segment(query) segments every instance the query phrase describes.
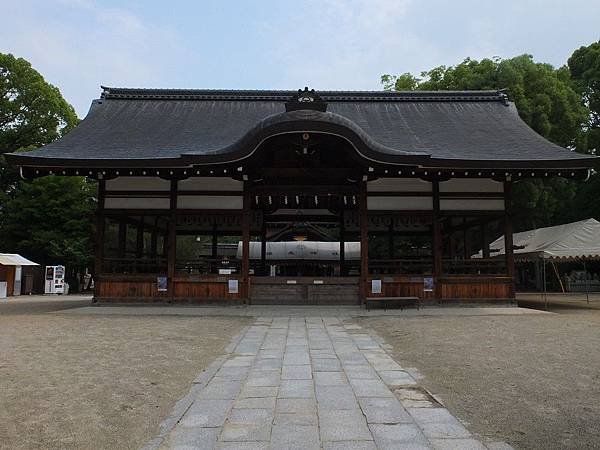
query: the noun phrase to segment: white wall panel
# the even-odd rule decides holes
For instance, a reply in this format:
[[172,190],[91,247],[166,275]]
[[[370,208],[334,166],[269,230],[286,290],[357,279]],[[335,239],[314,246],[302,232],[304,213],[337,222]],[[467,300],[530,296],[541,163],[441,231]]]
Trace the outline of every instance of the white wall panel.
[[170,191],[170,181],[157,177],[118,177],[110,180],[106,180],[106,191],[112,191]]
[[367,192],[432,192],[432,183],[420,179],[402,178],[381,178],[373,181],[367,182]]
[[433,206],[433,201],[431,197],[367,197],[367,206],[368,210],[386,210],[390,211],[403,210],[432,210]]
[[223,209],[227,210],[234,209],[243,209],[243,196],[204,196],[186,195],[184,196],[178,196],[177,203],[178,209]]
[[124,197],[119,197],[115,198],[105,198],[105,209],[169,209],[170,205],[169,206],[170,201],[169,198],[146,198]]
[[192,191],[196,190],[201,191],[243,191],[243,182],[227,177],[204,177],[206,178],[199,177],[195,177],[179,181],[178,186],[178,190],[183,191]]
[[503,193],[503,183],[488,179],[459,179],[455,178],[444,182],[440,182],[440,192],[494,192]]
[[500,211],[504,210],[504,199],[440,199],[440,210],[445,211]]

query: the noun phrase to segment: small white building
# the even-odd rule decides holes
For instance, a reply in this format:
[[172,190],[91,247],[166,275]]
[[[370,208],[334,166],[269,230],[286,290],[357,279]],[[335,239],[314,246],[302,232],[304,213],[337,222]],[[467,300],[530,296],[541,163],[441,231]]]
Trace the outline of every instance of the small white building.
[[[24,286],[23,267],[38,266],[38,264],[27,259],[17,254],[0,253],[0,298],[5,298],[9,296],[15,296],[22,294]],[[33,282],[33,278],[31,278],[31,282]]]

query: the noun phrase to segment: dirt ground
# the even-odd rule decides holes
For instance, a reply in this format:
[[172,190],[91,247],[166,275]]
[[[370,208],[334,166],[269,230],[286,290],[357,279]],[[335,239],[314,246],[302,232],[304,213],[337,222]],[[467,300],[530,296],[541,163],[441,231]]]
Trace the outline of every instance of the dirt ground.
[[228,317],[133,316],[69,315],[54,311],[91,304],[90,299],[70,300],[66,296],[39,299],[23,297],[0,303],[0,449],[62,448],[117,449],[139,448],[156,434],[158,425],[169,413],[177,400],[187,393],[195,376],[215,359],[249,320],[242,318]]
[[376,330],[393,348],[393,355],[406,367],[416,368],[424,377],[421,381],[426,388],[441,398],[450,411],[467,423],[471,431],[509,443],[518,449],[573,449],[600,448],[600,310],[557,308],[558,313],[514,316],[406,317],[363,319],[363,324]]

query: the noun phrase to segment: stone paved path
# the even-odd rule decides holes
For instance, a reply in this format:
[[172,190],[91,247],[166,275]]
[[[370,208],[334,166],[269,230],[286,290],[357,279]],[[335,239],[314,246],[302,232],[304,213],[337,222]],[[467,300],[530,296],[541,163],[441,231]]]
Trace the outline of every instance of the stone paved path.
[[415,380],[394,361],[376,339],[353,322],[324,317],[289,318],[283,317],[265,317],[256,319],[206,383],[192,391],[189,408],[162,442],[162,448],[177,449],[388,449],[502,449],[511,447],[501,443],[484,445],[473,437],[462,424],[425,392],[419,389]]

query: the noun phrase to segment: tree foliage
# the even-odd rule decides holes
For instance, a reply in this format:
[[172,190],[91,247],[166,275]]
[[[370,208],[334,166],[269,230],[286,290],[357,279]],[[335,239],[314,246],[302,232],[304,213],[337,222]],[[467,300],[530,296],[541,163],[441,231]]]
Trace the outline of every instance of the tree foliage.
[[589,108],[589,114],[585,129],[587,136],[586,142],[588,152],[600,155],[600,40],[586,47],[582,47],[575,51],[569,59],[568,64],[569,71],[575,87],[582,97],[584,104]]
[[[575,87],[581,95],[583,103],[589,110],[588,119],[584,127],[586,150],[590,153],[600,156],[600,40],[586,47],[581,47],[574,52],[568,61],[568,67]],[[588,182],[580,184],[573,209],[577,211],[584,211],[590,216],[600,220],[600,174],[596,171]]]
[[93,260],[92,240],[94,231],[92,216],[95,203],[96,186],[78,177],[61,177],[47,176],[28,182],[22,181],[17,189],[9,196],[4,196],[0,218],[0,245],[12,252],[23,254],[42,264],[63,264],[70,268],[79,268],[91,265]]
[[[407,73],[398,76],[384,75],[381,80],[385,89],[394,90],[462,90],[505,89],[511,101],[515,103],[521,118],[538,133],[555,143],[562,146],[580,150],[584,148],[585,136],[581,125],[587,121],[588,112],[572,82],[567,68],[554,69],[550,64],[536,63],[530,55],[523,55],[504,60],[497,58],[478,61],[468,58],[456,66],[440,66],[421,73],[421,79]],[[515,226],[517,230],[552,225],[572,218],[572,212],[564,207],[572,204],[576,194],[577,184],[561,179],[524,181],[516,183],[514,191],[515,199],[515,210],[520,212],[516,217]]]
[[78,121],[76,114],[72,106],[66,102],[57,88],[46,82],[42,76],[25,60],[21,58],[15,58],[12,54],[0,54],[0,153],[12,152],[31,147],[39,147],[51,142],[76,125]]
[[[94,199],[96,186],[80,177],[69,178],[46,177],[30,181],[21,180],[15,168],[6,164],[4,158],[0,155],[0,251],[20,253],[41,264],[66,264],[69,272],[90,265],[93,258],[93,248],[92,244]],[[73,108],[62,96],[59,90],[50,84],[24,59],[0,53],[0,153],[26,151],[45,145],[62,136],[79,122]]]

